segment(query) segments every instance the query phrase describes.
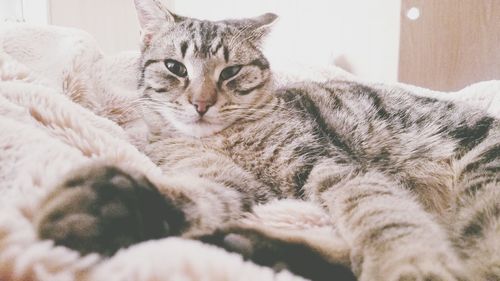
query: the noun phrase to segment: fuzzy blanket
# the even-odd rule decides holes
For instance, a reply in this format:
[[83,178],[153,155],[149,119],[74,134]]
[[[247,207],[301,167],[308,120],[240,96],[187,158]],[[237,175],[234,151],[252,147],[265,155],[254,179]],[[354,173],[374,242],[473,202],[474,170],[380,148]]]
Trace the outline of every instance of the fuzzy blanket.
[[[136,89],[135,66],[139,54],[133,52],[110,56],[103,55],[92,38],[86,33],[72,29],[19,25],[0,25],[0,280],[271,280],[304,280],[285,271],[278,273],[242,260],[240,256],[194,241],[172,238],[144,242],[118,252],[115,256],[106,259],[94,254],[83,256],[67,248],[56,246],[50,241],[40,241],[36,235],[34,217],[41,200],[70,171],[96,161],[102,162],[141,172],[160,188],[167,186],[172,179],[163,174],[140,150],[146,145],[146,127],[135,108],[140,94]],[[285,200],[258,206],[244,219],[246,223],[293,233],[323,247],[329,247],[340,263],[349,264],[349,247],[336,232],[331,221],[319,207],[303,202]],[[456,93],[441,93],[406,85],[377,85],[377,87],[407,87],[417,94],[463,101],[484,109],[496,116],[500,115],[500,80],[475,84]],[[317,69],[291,64],[274,64],[280,83],[296,80],[357,79],[334,67]]]

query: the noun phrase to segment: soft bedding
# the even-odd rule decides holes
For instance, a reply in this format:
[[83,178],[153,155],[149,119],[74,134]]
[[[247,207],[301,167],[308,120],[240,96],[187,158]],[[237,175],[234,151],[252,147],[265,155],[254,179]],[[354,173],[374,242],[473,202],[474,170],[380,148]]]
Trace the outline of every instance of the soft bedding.
[[[104,55],[90,36],[82,31],[55,27],[14,24],[0,27],[0,280],[244,280],[303,280],[285,271],[280,273],[243,261],[239,256],[199,242],[175,238],[169,238],[141,243],[119,252],[114,256],[106,259],[94,254],[83,256],[74,251],[37,238],[35,214],[41,201],[68,173],[96,161],[117,166],[130,171],[143,173],[160,188],[168,186],[173,176],[165,175],[140,151],[147,145],[147,129],[137,108],[140,94],[136,89],[136,63],[139,53],[133,52],[110,56]],[[313,244],[332,249],[339,263],[349,264],[349,247],[330,225],[329,219],[320,208],[308,203],[286,200],[259,206],[243,220],[247,223],[273,229],[277,233],[284,231],[294,233]],[[495,116],[500,116],[500,81],[489,81],[475,84],[455,93],[442,93],[403,84],[390,85],[378,84],[377,87],[405,87],[417,94],[465,102],[485,110]],[[277,63],[273,65],[277,73],[277,81],[283,84],[295,80],[358,79],[336,68],[316,68]]]

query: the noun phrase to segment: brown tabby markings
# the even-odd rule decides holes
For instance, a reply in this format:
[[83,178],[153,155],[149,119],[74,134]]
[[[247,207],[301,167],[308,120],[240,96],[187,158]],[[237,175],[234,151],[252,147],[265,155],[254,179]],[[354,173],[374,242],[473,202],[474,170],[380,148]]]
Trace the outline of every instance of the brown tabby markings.
[[[460,104],[415,96],[401,89],[343,81],[297,84],[278,90],[273,89],[269,64],[258,48],[275,16],[268,14],[253,19],[212,22],[182,17],[168,12],[159,0],[135,0],[144,34],[139,84],[148,100],[144,105],[144,112],[151,129],[151,144],[145,152],[169,175],[178,182],[171,188],[183,194],[165,193],[171,196],[166,205],[174,204],[185,216],[183,236],[193,237],[212,232],[225,223],[235,221],[254,205],[278,198],[297,198],[314,202],[324,207],[351,248],[351,268],[360,280],[500,280],[500,193],[498,172],[500,168],[500,129],[498,120]],[[257,262],[259,254],[276,252],[276,245],[295,247],[291,237],[266,239],[266,234],[249,230],[234,230],[253,244],[251,259]],[[216,100],[202,116],[196,112],[196,102],[206,103],[205,92],[216,88]],[[292,260],[282,261],[294,272],[313,279],[315,267],[306,271]],[[185,78],[166,68],[165,60],[176,60],[188,71]],[[206,236],[207,241],[244,253],[249,249]],[[221,72],[239,70],[227,79],[222,79]],[[319,254],[329,261],[328,249]],[[110,233],[100,233],[104,238]]]

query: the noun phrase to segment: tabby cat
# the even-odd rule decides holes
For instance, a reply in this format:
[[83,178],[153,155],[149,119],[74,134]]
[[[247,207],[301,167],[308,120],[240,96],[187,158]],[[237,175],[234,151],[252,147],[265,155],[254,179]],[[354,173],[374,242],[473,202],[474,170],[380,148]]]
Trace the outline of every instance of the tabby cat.
[[[82,203],[81,211],[95,216],[101,227],[89,225],[95,236],[84,235],[80,226],[64,225],[64,211],[48,202],[39,229],[40,236],[85,252],[93,251],[111,254],[121,247],[144,240],[172,235],[195,237],[240,252],[258,263],[271,266],[280,260],[292,271],[313,279],[333,280],[336,265],[321,258],[328,255],[288,241],[287,237],[269,238],[265,232],[235,227],[221,228],[224,224],[235,221],[245,212],[251,211],[253,205],[281,198],[295,198],[319,203],[334,219],[340,232],[351,247],[351,269],[359,280],[500,280],[500,136],[500,122],[482,112],[456,103],[415,96],[402,89],[387,90],[380,86],[344,81],[331,81],[324,83],[305,82],[274,90],[270,65],[260,50],[261,43],[276,18],[272,13],[251,19],[211,21],[193,19],[170,13],[161,0],[135,0],[143,33],[139,86],[144,94],[144,116],[151,129],[151,143],[144,152],[172,177],[177,177],[181,192],[158,191],[146,179],[132,176],[114,167],[96,167],[67,181],[54,196],[60,199],[71,186],[82,186],[88,189],[82,196],[95,203],[92,208]],[[103,206],[111,196],[130,210],[126,218],[95,212],[96,206]],[[65,229],[65,237],[51,230],[54,225]],[[304,261],[296,260],[299,253],[309,255]]]

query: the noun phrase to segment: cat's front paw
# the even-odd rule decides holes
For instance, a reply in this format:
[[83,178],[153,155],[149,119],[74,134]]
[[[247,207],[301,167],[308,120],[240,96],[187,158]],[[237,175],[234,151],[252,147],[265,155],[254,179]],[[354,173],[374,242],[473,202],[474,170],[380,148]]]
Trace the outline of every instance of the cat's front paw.
[[107,166],[95,166],[83,170],[71,176],[50,194],[42,204],[36,219],[39,238],[54,240],[57,245],[62,245],[76,250],[83,254],[94,252],[106,255],[111,255],[121,248],[146,240],[155,239],[178,234],[184,224],[184,215],[143,176],[132,175],[115,167]]
[[203,242],[218,246],[227,250],[227,251],[241,254],[244,258],[260,265],[270,267],[277,271],[285,269],[295,274],[314,281],[328,280],[349,281],[357,280],[350,269],[334,261],[328,259],[325,255],[310,247],[305,243],[298,241],[283,233],[283,235],[269,234],[265,230],[246,226],[231,226],[219,230],[212,234],[197,238]]
[[375,280],[386,281],[462,281],[471,280],[465,276],[464,268],[460,264],[455,256],[451,253],[436,251],[434,248],[427,251],[416,251],[413,253],[405,252],[395,253],[392,257],[386,258],[375,258],[370,261],[371,264],[370,269],[363,270],[359,279],[361,281]]

